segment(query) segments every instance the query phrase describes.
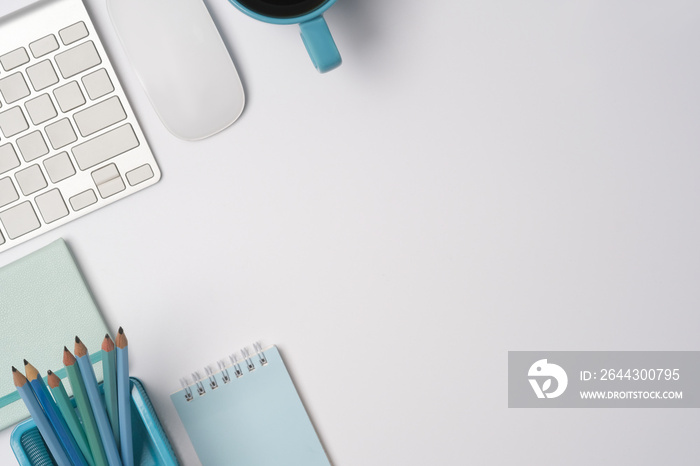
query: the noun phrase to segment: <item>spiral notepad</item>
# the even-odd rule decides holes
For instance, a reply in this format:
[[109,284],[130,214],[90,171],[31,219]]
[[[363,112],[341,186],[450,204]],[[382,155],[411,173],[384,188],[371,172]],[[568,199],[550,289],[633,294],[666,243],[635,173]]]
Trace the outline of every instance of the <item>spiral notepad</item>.
[[251,466],[331,466],[294,386],[277,348],[273,346],[264,350],[257,343],[252,351],[245,349],[225,360],[219,361],[216,368],[208,367],[181,380],[183,389],[170,396],[193,444],[200,460],[204,466],[228,466],[232,464]]

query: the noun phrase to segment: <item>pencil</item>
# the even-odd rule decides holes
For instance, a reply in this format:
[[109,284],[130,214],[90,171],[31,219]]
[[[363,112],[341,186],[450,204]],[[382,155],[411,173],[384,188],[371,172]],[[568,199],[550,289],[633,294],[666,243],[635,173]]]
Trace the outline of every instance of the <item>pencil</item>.
[[99,391],[96,379],[86,346],[81,342],[80,338],[76,336],[75,341],[75,354],[77,362],[87,393],[97,425],[101,440],[108,460],[109,466],[122,466],[120,459],[119,454],[106,411],[105,406]]
[[51,454],[59,466],[72,466],[71,462],[52,427],[37,398],[26,377],[13,366],[12,371],[14,384],[20,396],[23,400],[38,429],[47,445]]
[[64,348],[63,362],[66,369],[73,393],[80,415],[91,452],[96,466],[109,466],[105,452],[99,433],[94,415],[91,407],[86,389],[79,368],[73,355],[65,346]]
[[128,353],[128,341],[125,335],[122,327],[120,327],[116,338],[117,368],[118,397],[119,423],[121,434],[121,455],[124,466],[134,466],[133,440],[132,435],[131,412],[131,388],[129,376]]
[[34,391],[36,396],[44,410],[66,452],[74,466],[88,466],[75,440],[69,430],[67,425],[54,401],[51,397],[47,388],[37,369],[26,360],[24,360],[25,370],[26,377]]
[[84,429],[81,425],[76,412],[59,377],[49,369],[48,374],[48,385],[52,395],[66,423],[86,461],[91,466],[96,466],[88,443]]
[[102,360],[104,379],[103,385],[105,402],[108,416],[110,421],[115,441],[118,445],[120,444],[119,431],[119,422],[117,392],[117,379],[116,354],[113,340],[106,334],[102,344],[103,357]]

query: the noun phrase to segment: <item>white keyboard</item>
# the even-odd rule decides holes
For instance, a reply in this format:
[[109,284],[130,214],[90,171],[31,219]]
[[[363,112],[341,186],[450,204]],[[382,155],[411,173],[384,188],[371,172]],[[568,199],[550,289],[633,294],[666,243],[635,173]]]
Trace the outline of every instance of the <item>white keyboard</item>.
[[81,0],[43,0],[0,19],[0,252],[153,184],[160,179],[160,171],[84,6]]

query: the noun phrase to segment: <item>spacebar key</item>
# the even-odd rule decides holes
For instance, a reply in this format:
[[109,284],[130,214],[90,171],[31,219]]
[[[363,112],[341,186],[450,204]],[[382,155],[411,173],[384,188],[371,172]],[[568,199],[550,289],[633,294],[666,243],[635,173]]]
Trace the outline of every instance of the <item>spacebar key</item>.
[[72,148],[72,151],[78,165],[81,170],[86,170],[100,163],[134,148],[139,146],[139,142],[133,129],[130,123],[103,134],[93,139]]

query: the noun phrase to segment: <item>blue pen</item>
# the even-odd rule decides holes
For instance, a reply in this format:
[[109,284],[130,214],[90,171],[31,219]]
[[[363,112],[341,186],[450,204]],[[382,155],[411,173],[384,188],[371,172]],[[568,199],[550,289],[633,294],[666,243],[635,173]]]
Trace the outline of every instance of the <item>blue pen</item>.
[[25,376],[12,366],[13,380],[15,385],[20,396],[24,402],[38,429],[41,434],[58,466],[72,466],[70,461],[40,404],[32,388]]
[[39,374],[37,369],[26,360],[24,360],[25,372],[28,380],[40,404],[53,427],[55,432],[71,461],[74,466],[88,466],[74,438],[68,428],[57,406],[49,393],[47,388]]
[[92,364],[86,347],[76,335],[75,342],[75,356],[82,376],[98,429],[106,454],[109,466],[122,466],[118,450],[108,417],[104,403],[99,391]]
[[116,337],[117,381],[118,407],[121,444],[121,456],[124,466],[134,466],[133,440],[132,435],[131,410],[131,390],[129,374],[128,353],[128,341],[121,326]]

